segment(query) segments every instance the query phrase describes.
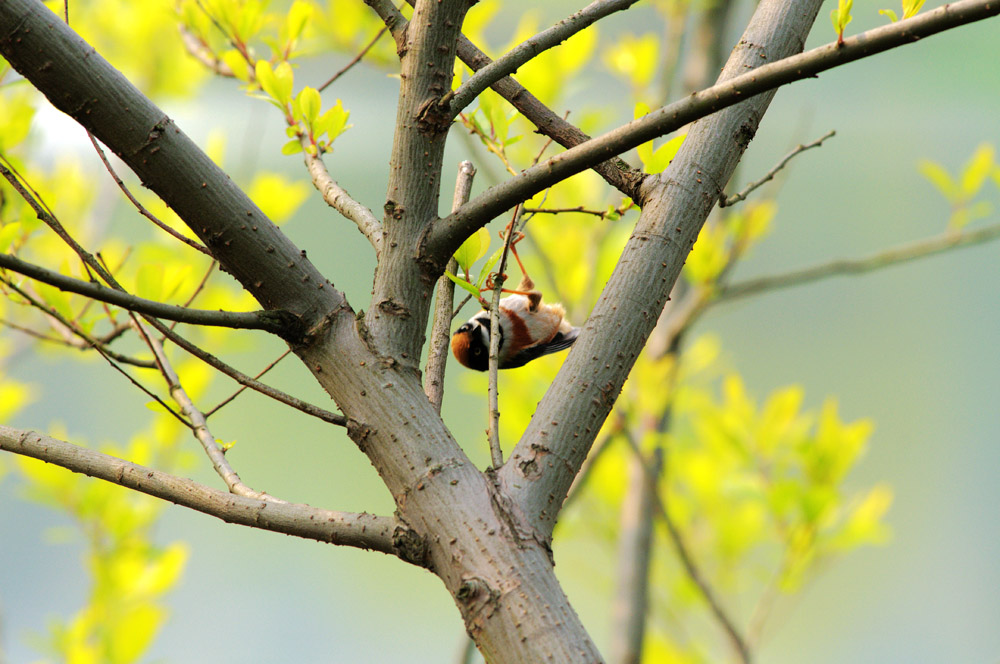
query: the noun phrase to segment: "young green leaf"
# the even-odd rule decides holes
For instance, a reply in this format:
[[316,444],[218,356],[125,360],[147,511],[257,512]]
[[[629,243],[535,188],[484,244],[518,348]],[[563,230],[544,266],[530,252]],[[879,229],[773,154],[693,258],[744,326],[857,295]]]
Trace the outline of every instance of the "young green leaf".
[[445,270],[444,274],[455,283],[455,284],[464,289],[474,296],[478,298],[480,294],[479,290],[469,282]]
[[468,272],[472,264],[481,258],[487,252],[490,242],[490,234],[485,228],[481,228],[473,234],[459,247],[454,256],[459,265],[464,271]]
[[843,34],[846,27],[852,20],[851,11],[853,4],[853,0],[838,0],[838,7],[831,12],[831,20],[838,37],[837,44],[843,45]]

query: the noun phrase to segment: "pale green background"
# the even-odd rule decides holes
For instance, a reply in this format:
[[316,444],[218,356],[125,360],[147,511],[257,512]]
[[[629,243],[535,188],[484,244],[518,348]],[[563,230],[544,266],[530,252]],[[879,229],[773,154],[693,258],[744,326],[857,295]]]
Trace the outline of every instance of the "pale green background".
[[[1000,657],[1000,324],[1000,245],[987,245],[889,269],[868,277],[833,280],[720,306],[697,326],[720,335],[729,360],[757,396],[790,383],[802,383],[811,407],[836,394],[845,420],[871,416],[877,425],[870,453],[851,478],[852,487],[888,480],[897,495],[888,519],[895,533],[889,547],[864,549],[828,567],[794,604],[779,604],[758,661],[772,663],[997,662]],[[782,192],[776,233],[739,268],[736,278],[767,274],[836,257],[851,257],[938,233],[949,215],[946,203],[916,171],[919,158],[933,158],[954,172],[984,140],[1000,145],[1000,22],[994,19],[794,84],[779,92],[737,176],[741,183],[764,172],[794,144],[836,128],[837,138],[797,159]],[[169,598],[173,616],[153,650],[152,662],[443,662],[457,657],[462,629],[457,611],[436,577],[387,557],[231,526],[179,508],[170,508],[158,532],[163,542],[186,539],[192,552],[185,578]],[[252,394],[212,423],[216,436],[239,441],[230,457],[247,484],[285,498],[334,509],[388,513],[392,506],[370,465],[344,436]],[[3,648],[12,664],[33,660],[24,635],[44,628],[47,615],[69,615],[81,605],[86,587],[78,544],[46,544],[46,532],[66,520],[17,498],[14,480],[0,482],[0,604]],[[125,437],[147,417],[144,398],[98,362],[68,369],[44,358],[26,356],[11,367],[17,377],[45,386],[45,400],[28,408],[9,424],[45,430],[55,420],[93,442]],[[338,180],[375,211],[381,209],[391,136],[383,129],[393,120],[396,80],[356,69],[327,100],[342,96],[356,126],[339,141],[330,165]],[[165,105],[181,126],[202,139],[214,125],[231,128],[229,163],[271,168],[297,169],[298,161],[275,154],[284,137],[269,105],[242,98],[224,83],[198,106]],[[286,230],[357,307],[367,306],[372,262],[367,245],[352,226],[314,198]],[[461,393],[456,371],[449,374],[445,418],[482,463],[483,399]],[[605,585],[557,566],[584,621],[602,648],[608,643],[607,600],[594,590]],[[329,404],[307,373],[289,362],[274,379],[291,392]],[[861,1],[849,34],[879,24],[878,4]],[[817,22],[809,47],[831,40],[827,6]],[[640,16],[616,20],[605,29],[641,31],[651,24]],[[312,73],[316,81],[346,60],[327,58]],[[465,157],[453,139],[448,166]],[[233,355],[244,366],[259,366],[265,359]],[[544,24],[569,12],[549,6]],[[218,485],[206,468],[197,478]],[[604,98],[606,89],[580,90]]]

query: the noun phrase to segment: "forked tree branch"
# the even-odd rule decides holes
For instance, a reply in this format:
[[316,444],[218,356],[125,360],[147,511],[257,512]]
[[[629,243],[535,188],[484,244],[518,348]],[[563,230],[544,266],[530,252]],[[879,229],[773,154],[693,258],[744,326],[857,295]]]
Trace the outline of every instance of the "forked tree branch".
[[613,13],[627,9],[639,0],[594,0],[591,4],[551,27],[523,42],[496,60],[480,69],[454,92],[447,95],[441,100],[441,104],[448,104],[450,114],[453,119],[485,90],[504,78],[516,72],[519,67],[531,60],[541,53],[558,45],[599,20]]
[[24,431],[0,425],[0,449],[30,457],[141,492],[215,517],[227,522],[334,544],[378,551],[399,556],[393,536],[400,531],[400,525],[394,518],[364,513],[360,514],[325,510],[306,505],[281,502],[268,498],[249,498],[210,488],[188,479],[176,476],[30,431]]
[[290,315],[280,311],[232,312],[193,309],[164,303],[139,297],[120,290],[109,288],[99,284],[75,279],[22,260],[8,254],[0,254],[0,268],[7,269],[55,287],[60,290],[74,293],[123,308],[130,311],[184,323],[242,329],[257,329],[279,334],[287,332]]
[[[498,215],[546,188],[578,172],[713,113],[791,82],[815,76],[823,71],[903,45],[946,30],[1000,14],[1000,3],[995,0],[961,0],[906,20],[877,28],[847,39],[840,46],[835,42],[764,65],[700,91],[557,155],[482,193],[456,213],[436,222],[425,236],[421,254],[439,266],[473,232]],[[637,200],[641,206],[645,202],[641,194]]]

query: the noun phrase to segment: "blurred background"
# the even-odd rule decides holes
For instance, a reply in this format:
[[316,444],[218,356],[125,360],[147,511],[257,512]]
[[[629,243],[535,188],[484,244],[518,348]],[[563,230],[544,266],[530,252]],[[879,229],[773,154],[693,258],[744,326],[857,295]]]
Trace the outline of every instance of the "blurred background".
[[[896,495],[887,519],[894,535],[885,546],[861,548],[823,568],[793,601],[777,605],[759,651],[759,662],[995,662],[1000,660],[1000,376],[1000,244],[985,244],[855,277],[833,279],[721,304],[701,319],[695,332],[717,335],[725,357],[758,398],[785,385],[800,384],[810,408],[835,395],[844,421],[870,418],[876,423],[868,454],[848,480],[859,488],[885,480]],[[836,258],[858,257],[942,232],[952,210],[917,168],[927,158],[956,174],[982,143],[1000,144],[1000,68],[997,57],[1000,24],[993,18],[784,87],[772,103],[730,189],[761,176],[792,147],[835,128],[837,136],[792,161],[779,196],[773,232],[738,267],[733,280],[781,272]],[[171,614],[147,661],[172,662],[457,662],[465,637],[458,611],[435,576],[385,556],[232,526],[171,506],[157,529],[162,542],[187,541],[190,555],[183,579],[167,599]],[[248,485],[282,498],[337,510],[391,513],[392,503],[370,465],[344,435],[252,393],[213,419],[215,435],[238,442],[228,456]],[[72,615],[86,599],[87,585],[81,544],[65,517],[22,498],[14,477],[0,480],[0,645],[11,664],[38,659],[31,634],[43,632],[50,615]],[[26,350],[5,368],[11,377],[35,385],[38,399],[4,424],[51,433],[55,425],[90,443],[124,439],[147,420],[146,399],[99,362],[66,363],[59,354]],[[195,101],[162,102],[171,117],[202,144],[223,130],[227,143],[226,166],[237,181],[262,165],[299,177],[300,159],[278,156],[286,137],[274,109],[222,82],[210,82]],[[361,64],[338,82],[335,93],[351,111],[352,129],[339,139],[328,165],[339,183],[375,212],[382,208],[397,83],[380,69]],[[357,308],[367,308],[373,262],[366,240],[314,195],[284,229]],[[604,650],[609,639],[608,579],[597,579],[556,543],[557,572],[593,637]],[[463,374],[451,366],[445,391],[444,418],[481,468],[487,464],[485,396],[471,392]],[[96,164],[82,131],[50,109],[35,122],[47,153],[75,149]],[[305,371],[289,361],[276,368],[272,381],[303,398],[334,408]],[[572,97],[582,114],[615,94],[608,72],[596,66]],[[603,37],[647,32],[652,9],[641,5],[600,25]],[[486,31],[496,45],[511,39],[518,10],[538,3],[507,2]],[[848,35],[885,23],[880,4],[858,2]],[[322,56],[296,75],[321,82],[350,56]],[[442,200],[450,200],[455,164],[470,156],[465,143],[452,136]],[[262,366],[282,351],[280,344],[255,334],[262,348],[244,355],[241,366]],[[555,1],[536,8],[541,26],[550,25],[578,7]],[[807,49],[833,40],[827,3],[815,24]],[[733,22],[730,44],[735,43],[751,9],[743,6]],[[217,486],[210,468],[202,462],[189,476]],[[629,108],[619,117],[606,117],[605,130],[631,118]],[[116,232],[135,220],[122,211]],[[476,191],[491,183],[481,171]],[[996,208],[984,223],[1000,221]],[[996,185],[986,198],[998,202]]]

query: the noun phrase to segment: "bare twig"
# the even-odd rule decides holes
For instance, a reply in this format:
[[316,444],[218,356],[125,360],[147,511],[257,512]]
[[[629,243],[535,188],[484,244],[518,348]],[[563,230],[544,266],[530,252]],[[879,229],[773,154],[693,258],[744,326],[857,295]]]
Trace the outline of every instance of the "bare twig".
[[513,218],[509,227],[494,282],[492,302],[490,310],[490,343],[488,360],[489,400],[489,413],[488,438],[491,455],[492,467],[497,470],[503,465],[503,456],[499,438],[498,373],[498,360],[500,340],[499,317],[499,303],[503,284],[505,280],[505,273],[508,255],[513,239],[518,232],[517,223],[519,217],[520,205],[514,211]]
[[117,185],[137,210],[141,214],[157,226],[175,238],[206,255],[212,256],[210,250],[199,242],[187,237],[160,220],[141,204],[133,195],[113,168],[105,153],[92,133],[88,131],[87,135],[101,160]]
[[[204,413],[204,417],[207,419],[227,405],[245,391],[249,387],[245,386],[241,387],[228,397],[227,397],[214,407]],[[270,363],[253,378],[258,381],[264,375],[278,364],[282,360],[290,354],[290,349],[282,353],[280,356]]]
[[270,498],[248,498],[213,489],[192,481],[29,431],[23,431],[0,425],[0,449],[30,457],[122,486],[193,509],[228,522],[334,544],[373,550],[394,555],[393,534],[399,525],[393,517],[328,511],[306,505],[280,502]]
[[748,195],[753,191],[774,178],[775,175],[786,166],[789,161],[799,154],[809,149],[821,146],[824,141],[836,135],[835,130],[831,130],[815,141],[804,145],[800,144],[782,158],[765,176],[758,180],[749,184],[740,192],[730,197],[724,195],[720,196],[719,205],[720,208],[733,205],[738,202],[745,200]]
[[194,436],[201,444],[216,471],[226,484],[231,493],[247,497],[262,499],[267,495],[249,488],[241,480],[226,458],[225,453],[209,430],[205,415],[197,409],[185,390],[165,353],[161,343],[147,334],[137,316],[133,314],[132,318],[136,330],[153,353],[160,371],[168,386],[171,396],[191,423]]
[[21,260],[8,254],[0,254],[0,268],[11,270],[63,290],[121,307],[139,313],[191,324],[218,326],[240,329],[256,329],[279,333],[288,328],[281,312],[231,312],[191,309],[138,297],[118,289],[109,288],[96,283],[81,281]]
[[553,26],[523,42],[501,57],[480,69],[452,94],[447,94],[440,100],[442,105],[448,104],[450,113],[453,118],[485,90],[514,72],[521,66],[541,53],[556,46],[597,21],[614,12],[625,10],[639,0],[595,0],[591,4]]
[[[444,377],[449,349],[454,283],[446,276],[442,275],[438,280],[436,288],[436,298],[427,364],[425,368],[425,393],[436,411],[440,413],[444,389]],[[452,209],[456,209],[468,201],[476,171],[471,161],[464,161],[459,164]],[[458,264],[452,257],[447,267],[448,272],[455,273]]]
[[306,149],[309,144],[309,138],[304,134],[299,138],[303,148],[303,158],[314,185],[328,205],[356,224],[358,228],[378,252],[381,248],[382,236],[382,226],[380,222],[368,208],[354,199],[332,178],[319,154],[312,154]]
[[165,337],[192,355],[225,374],[237,382],[275,400],[290,406],[302,412],[332,424],[340,426],[346,426],[346,418],[342,415],[331,412],[290,395],[278,389],[260,382],[236,369],[182,337],[161,322],[153,318],[146,318],[147,322],[160,332]]
[[332,76],[318,88],[319,93],[323,91],[337,80],[358,63],[362,60],[365,55],[369,52],[388,29],[388,26],[383,26],[366,46],[349,62]]
[[780,274],[742,281],[722,288],[718,294],[717,301],[725,301],[769,291],[803,284],[834,276],[859,275],[893,265],[930,256],[952,249],[984,243],[1000,238],[1000,224],[995,224],[972,231],[947,232],[937,237],[905,244],[879,252],[863,258],[834,260],[810,267]]

